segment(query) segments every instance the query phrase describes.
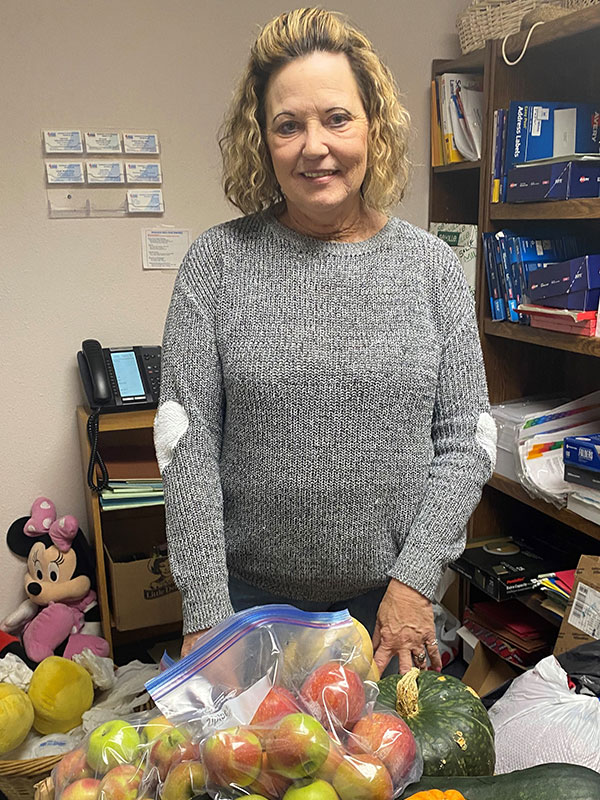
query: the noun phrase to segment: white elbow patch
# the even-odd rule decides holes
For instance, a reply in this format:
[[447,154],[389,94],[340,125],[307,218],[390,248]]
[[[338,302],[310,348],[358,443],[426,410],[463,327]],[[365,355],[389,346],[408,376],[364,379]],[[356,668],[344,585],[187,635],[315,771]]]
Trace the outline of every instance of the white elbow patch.
[[189,419],[187,413],[181,404],[175,401],[168,400],[159,407],[154,421],[154,443],[158,463],[161,473],[171,462],[176,445],[189,428]]
[[497,443],[497,429],[495,421],[489,413],[485,412],[480,415],[478,420],[476,434],[476,441],[487,453],[491,462],[492,470],[495,468]]

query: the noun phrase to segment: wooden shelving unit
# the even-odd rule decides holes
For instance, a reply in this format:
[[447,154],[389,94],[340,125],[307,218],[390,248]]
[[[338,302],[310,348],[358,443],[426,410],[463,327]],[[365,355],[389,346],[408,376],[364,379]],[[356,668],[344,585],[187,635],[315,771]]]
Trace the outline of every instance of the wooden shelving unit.
[[[105,548],[107,537],[112,532],[120,536],[122,530],[147,529],[164,533],[164,506],[154,506],[141,509],[130,509],[102,511],[97,493],[90,490],[86,484],[85,491],[88,528],[92,538],[96,557],[98,603],[101,616],[102,634],[109,643],[112,657],[116,657],[120,648],[175,637],[181,634],[181,622],[156,625],[150,617],[143,627],[130,630],[119,630],[115,623],[110,599],[111,595],[107,568]],[[142,452],[155,463],[152,435],[155,410],[121,412],[101,414],[99,418],[99,453],[121,451],[126,458]],[[90,412],[88,408],[81,406],[76,409],[83,475],[87,475],[90,452],[90,447],[87,435],[87,423]]]
[[[493,146],[493,110],[508,107],[510,100],[561,100],[596,101],[600,94],[600,72],[595,64],[600,47],[600,6],[592,6],[535,28],[525,55],[516,66],[509,66],[503,61],[500,41],[489,42],[485,49],[451,61],[433,61],[432,76],[447,72],[483,72],[485,101],[481,163],[431,168],[430,177],[429,220],[439,222],[459,222],[477,224],[480,233],[509,228],[519,233],[542,236],[565,233],[584,234],[600,253],[600,198],[525,204],[490,204],[490,187]],[[576,397],[600,388],[600,339],[550,332],[510,322],[492,322],[482,254],[479,247],[476,292],[477,314],[491,402],[498,403],[525,396],[552,393]],[[484,488],[482,499],[469,524],[469,538],[473,541],[501,535],[526,534],[528,530],[549,530],[571,545],[574,559],[584,551],[600,553],[600,526],[569,511],[530,497],[520,484],[496,474]],[[509,38],[506,49],[509,58],[520,54],[526,34],[521,32]],[[519,599],[546,619],[553,619],[533,595]]]

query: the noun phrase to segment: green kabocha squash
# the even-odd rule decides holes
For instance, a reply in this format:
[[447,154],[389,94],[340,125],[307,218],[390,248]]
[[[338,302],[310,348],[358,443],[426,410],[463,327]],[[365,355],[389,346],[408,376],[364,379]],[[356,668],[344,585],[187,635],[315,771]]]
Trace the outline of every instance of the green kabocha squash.
[[378,682],[380,704],[393,709],[403,718],[412,730],[423,758],[425,776],[456,776],[493,775],[495,763],[494,732],[486,710],[476,693],[464,683],[456,678],[431,671],[423,671],[413,668],[403,676],[395,675],[387,676]]
[[600,800],[600,774],[583,766],[559,763],[549,763],[495,776],[447,777],[428,777],[407,787],[399,800],[404,800],[421,791],[436,789],[444,791],[454,789],[460,792],[466,800]]

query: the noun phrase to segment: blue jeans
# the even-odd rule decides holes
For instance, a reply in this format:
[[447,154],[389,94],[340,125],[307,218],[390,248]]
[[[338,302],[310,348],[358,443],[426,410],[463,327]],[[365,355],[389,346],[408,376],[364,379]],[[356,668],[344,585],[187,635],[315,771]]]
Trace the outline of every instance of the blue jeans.
[[[273,594],[257,587],[248,584],[230,575],[229,580],[229,591],[231,602],[235,612],[258,606],[269,604],[289,604],[308,612],[330,612],[348,609],[350,615],[362,623],[372,637],[374,632],[377,613],[379,606],[387,587],[380,587],[358,596],[342,601],[330,602],[301,601]],[[398,658],[394,657],[384,672],[385,675],[398,674]]]

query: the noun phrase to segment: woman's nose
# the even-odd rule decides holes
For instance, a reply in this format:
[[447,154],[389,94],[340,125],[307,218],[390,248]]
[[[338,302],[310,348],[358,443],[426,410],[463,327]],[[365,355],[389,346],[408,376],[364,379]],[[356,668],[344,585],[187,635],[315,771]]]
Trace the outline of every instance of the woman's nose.
[[325,156],[329,151],[326,139],[326,130],[319,123],[314,125],[308,125],[306,129],[302,155],[307,158],[317,158]]

